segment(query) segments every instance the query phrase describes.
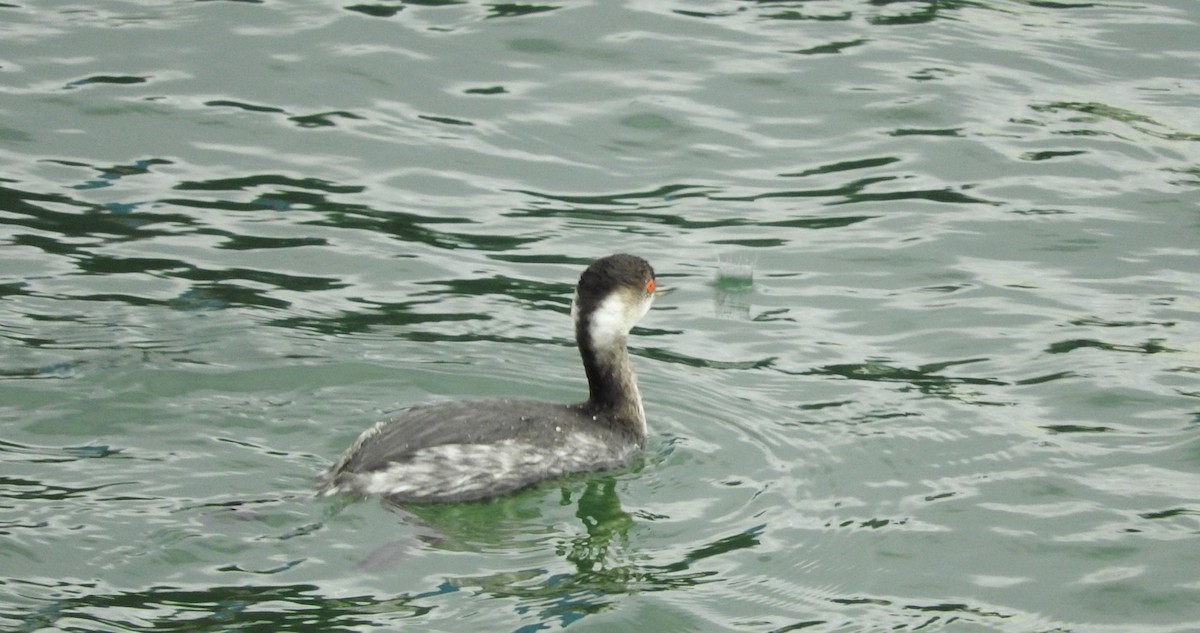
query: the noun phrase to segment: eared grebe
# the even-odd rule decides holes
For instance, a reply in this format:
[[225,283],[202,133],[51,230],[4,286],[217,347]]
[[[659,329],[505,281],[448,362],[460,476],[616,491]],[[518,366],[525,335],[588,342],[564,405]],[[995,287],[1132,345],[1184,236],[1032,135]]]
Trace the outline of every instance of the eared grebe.
[[480,500],[517,491],[563,474],[608,469],[623,465],[643,448],[647,432],[644,410],[625,343],[633,326],[648,311],[657,292],[653,268],[643,259],[629,254],[616,254],[596,260],[582,274],[576,288],[571,309],[577,343],[589,385],[589,398],[583,403],[568,405],[508,399],[441,403],[411,409],[362,433],[346,453],[323,475],[325,495],[341,492],[384,495],[397,502],[454,502]]

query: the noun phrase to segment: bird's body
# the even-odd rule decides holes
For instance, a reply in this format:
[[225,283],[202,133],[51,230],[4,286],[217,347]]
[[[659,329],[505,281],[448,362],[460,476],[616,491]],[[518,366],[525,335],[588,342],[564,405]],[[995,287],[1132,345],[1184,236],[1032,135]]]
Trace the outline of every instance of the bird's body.
[[641,257],[619,254],[597,260],[582,275],[571,307],[577,341],[589,384],[589,399],[573,405],[507,399],[450,402],[416,407],[366,430],[324,476],[325,493],[347,492],[385,496],[399,502],[453,502],[479,500],[518,491],[559,475],[620,467],[641,450],[646,438],[645,414],[626,347],[628,332],[649,308],[656,290],[653,270]]

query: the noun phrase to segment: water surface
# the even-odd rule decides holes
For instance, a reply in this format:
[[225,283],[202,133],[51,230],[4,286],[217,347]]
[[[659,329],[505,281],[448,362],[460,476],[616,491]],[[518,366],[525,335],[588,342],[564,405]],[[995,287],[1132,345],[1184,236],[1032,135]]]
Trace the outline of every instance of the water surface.
[[[858,1],[491,4],[468,2],[17,2],[0,3],[0,534],[0,625],[19,631],[438,630],[953,631],[1191,631],[1200,619],[1200,283],[1198,9],[1194,2]],[[314,496],[313,478],[370,423],[420,401],[507,395],[570,402],[586,393],[567,318],[573,281],[591,259],[617,250],[644,254],[674,292],[645,318],[631,342],[653,431],[645,456],[625,471],[567,480],[488,504],[409,508]]]

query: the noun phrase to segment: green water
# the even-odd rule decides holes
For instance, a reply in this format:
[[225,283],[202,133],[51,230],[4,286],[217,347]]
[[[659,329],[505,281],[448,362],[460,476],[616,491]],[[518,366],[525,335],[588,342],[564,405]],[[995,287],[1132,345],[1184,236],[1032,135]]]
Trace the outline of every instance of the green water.
[[[1192,0],[1105,2],[852,0],[494,4],[459,2],[16,2],[0,2],[0,629],[20,631],[584,631],[836,631],[1171,632],[1200,631],[1200,159],[1199,6]],[[570,402],[587,393],[567,318],[573,281],[591,259],[618,250],[645,255],[674,292],[656,305],[630,340],[652,430],[645,456],[623,471],[567,480],[487,504],[395,508],[370,500],[316,498],[313,480],[367,425],[418,402],[506,395]]]

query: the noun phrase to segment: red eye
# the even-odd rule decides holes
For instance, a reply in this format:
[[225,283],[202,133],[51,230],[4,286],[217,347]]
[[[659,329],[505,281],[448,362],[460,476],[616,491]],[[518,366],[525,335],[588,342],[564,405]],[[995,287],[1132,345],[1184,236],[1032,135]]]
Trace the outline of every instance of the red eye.
[[655,289],[655,280],[652,278],[647,281],[645,286],[645,290],[647,294],[653,293]]

